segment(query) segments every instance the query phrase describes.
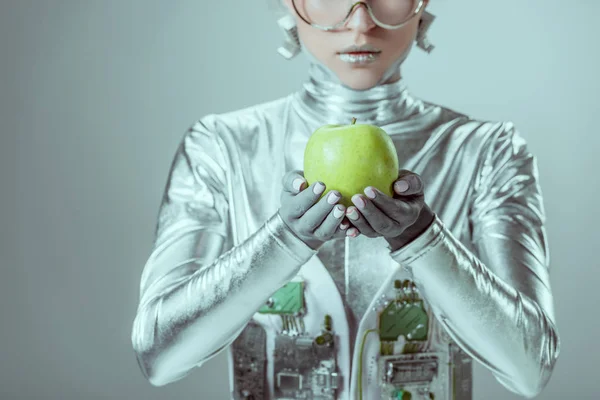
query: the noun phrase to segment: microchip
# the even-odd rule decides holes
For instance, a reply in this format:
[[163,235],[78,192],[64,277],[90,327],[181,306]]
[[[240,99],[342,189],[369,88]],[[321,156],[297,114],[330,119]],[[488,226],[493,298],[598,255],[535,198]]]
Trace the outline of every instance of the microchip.
[[277,383],[279,388],[284,391],[293,390],[300,390],[302,387],[302,376],[296,373],[282,372],[277,375]]
[[422,301],[417,301],[413,302],[392,302],[380,313],[379,320],[379,333],[381,341],[396,341],[398,337],[402,335],[409,340],[413,340],[422,341],[427,339],[429,327],[429,319]]
[[266,314],[293,315],[304,313],[304,282],[289,282],[273,294],[267,303],[259,309],[259,313]]

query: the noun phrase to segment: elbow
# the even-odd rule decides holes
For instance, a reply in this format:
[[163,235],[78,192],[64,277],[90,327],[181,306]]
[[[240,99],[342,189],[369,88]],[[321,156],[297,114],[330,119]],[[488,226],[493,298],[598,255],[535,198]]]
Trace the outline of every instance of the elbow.
[[172,381],[167,380],[162,377],[158,375],[150,375],[146,377],[148,381],[153,387],[162,387],[167,385],[167,384],[171,382]]
[[167,377],[161,374],[156,372],[157,370],[153,365],[148,363],[143,357],[138,357],[138,365],[139,365],[143,375],[150,384],[155,387],[161,387],[166,385],[171,382]]
[[132,336],[132,340],[133,348],[138,365],[144,377],[152,386],[159,387],[164,386],[169,383],[168,379],[160,373],[157,373],[160,369],[157,362],[156,352],[153,345],[148,346],[142,345],[143,341],[134,333]]
[[539,357],[535,357],[530,367],[525,370],[518,370],[515,375],[519,378],[515,380],[515,392],[526,398],[530,399],[535,398],[541,394],[547,385],[551,377],[560,352],[560,344],[558,336],[554,329],[550,335],[550,339],[544,349],[541,349]]
[[140,369],[145,379],[154,387],[161,387],[184,378],[191,368],[193,363],[186,361],[186,356],[182,354],[182,349],[177,349],[170,345],[157,339],[155,334],[154,323],[148,324],[140,323],[138,318],[136,318],[131,337],[132,346]]
[[138,365],[141,371],[143,376],[152,386],[157,387],[165,386],[168,382],[166,378],[157,373],[158,369],[152,357],[151,357],[146,353],[134,348],[135,353]]
[[540,371],[539,368],[532,369],[528,371],[524,370],[524,368],[520,368],[515,371],[512,379],[499,379],[500,382],[504,384],[505,387],[514,393],[526,399],[534,399],[542,393],[548,382],[551,370],[546,370]]
[[546,385],[547,381],[541,380],[530,380],[526,381],[522,381],[517,384],[514,390],[515,393],[527,399],[531,399],[535,398],[541,394]]
[[542,393],[546,386],[548,382],[551,371],[547,372],[542,372],[542,375],[538,378],[529,379],[525,380],[522,379],[517,383],[515,392],[523,397],[528,399],[532,399],[538,397]]
[[144,314],[138,314],[135,319],[133,326],[131,337],[131,342],[136,359],[143,376],[152,386],[159,387],[164,386],[175,380],[167,371],[169,370],[163,366],[161,360],[165,349],[161,349],[156,340],[154,328],[152,330],[153,323],[148,323],[148,321],[142,321]]
[[140,369],[145,379],[154,387],[162,387],[179,379],[175,376],[163,365],[164,363],[160,361],[160,355],[156,349],[152,346],[147,347],[145,348],[139,347],[134,344],[134,351]]
[[182,370],[180,366],[172,362],[170,363],[164,360],[165,356],[161,353],[159,357],[151,353],[146,353],[136,352],[137,361],[141,371],[146,380],[154,387],[162,387],[182,379],[186,376],[189,371],[189,369]]
[[146,379],[152,386],[157,387],[162,387],[167,385],[177,380],[177,379],[170,376],[166,374],[157,373],[155,369],[145,369],[147,370],[141,369],[144,371],[144,375]]

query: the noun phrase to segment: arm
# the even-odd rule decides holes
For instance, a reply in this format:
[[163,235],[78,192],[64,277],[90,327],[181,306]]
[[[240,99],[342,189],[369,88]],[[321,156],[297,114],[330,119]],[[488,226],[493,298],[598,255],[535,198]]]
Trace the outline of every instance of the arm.
[[544,225],[545,217],[535,158],[527,151],[525,142],[514,129],[507,129],[494,136],[488,148],[480,174],[475,181],[474,194],[470,218],[473,232],[472,240],[479,257],[473,254],[454,237],[437,217],[418,238],[391,254],[394,259],[411,270],[416,284],[449,334],[465,351],[492,371],[500,383],[512,391],[528,398],[534,397],[542,391],[550,377],[559,352],[559,338],[554,319],[553,298],[549,277],[549,256]]
[[228,178],[227,159],[217,138],[198,122],[185,136],[174,158],[159,215],[155,245],[142,273],[139,304],[132,331],[132,343],[143,373],[153,385],[161,386],[182,378],[195,366],[199,366],[225,348],[238,336],[260,306],[264,304],[270,295],[291,279],[314,252],[290,231],[277,213],[243,243],[225,252],[224,245],[230,223],[228,193],[236,193],[227,189]]

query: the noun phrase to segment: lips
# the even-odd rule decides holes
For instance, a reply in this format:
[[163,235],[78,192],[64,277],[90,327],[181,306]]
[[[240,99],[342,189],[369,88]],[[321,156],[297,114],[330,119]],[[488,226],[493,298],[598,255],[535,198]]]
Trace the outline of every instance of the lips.
[[349,64],[358,65],[364,65],[369,64],[375,61],[379,58],[380,53],[372,52],[352,52],[348,53],[340,53],[338,56],[340,60]]
[[376,54],[381,53],[381,50],[372,45],[368,44],[364,44],[362,45],[352,45],[346,48],[339,52],[337,53],[340,54]]

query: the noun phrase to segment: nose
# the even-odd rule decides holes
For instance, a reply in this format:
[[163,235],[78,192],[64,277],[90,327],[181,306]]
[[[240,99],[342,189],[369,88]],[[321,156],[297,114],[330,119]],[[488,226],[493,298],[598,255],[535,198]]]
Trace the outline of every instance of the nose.
[[351,14],[346,24],[347,27],[353,30],[361,32],[366,32],[370,30],[377,25],[375,23],[369,14],[366,3],[361,1],[362,2],[357,2],[353,5],[351,10]]

